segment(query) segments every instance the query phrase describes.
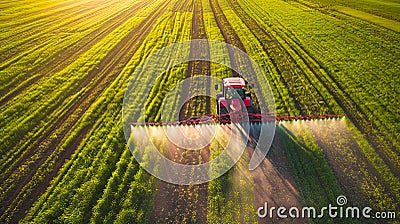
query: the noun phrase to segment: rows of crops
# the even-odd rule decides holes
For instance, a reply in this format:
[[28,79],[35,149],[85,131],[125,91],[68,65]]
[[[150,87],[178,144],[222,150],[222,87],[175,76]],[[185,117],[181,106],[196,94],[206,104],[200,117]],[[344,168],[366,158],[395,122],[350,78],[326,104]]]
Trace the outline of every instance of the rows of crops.
[[[315,38],[319,35],[311,35],[307,32],[315,32],[322,33],[326,28],[326,33],[339,33],[334,29],[340,29],[344,27],[333,23],[343,16],[335,14],[331,22],[325,15],[312,14],[309,19],[321,24],[317,31],[307,23],[296,23],[296,19],[306,20],[306,13],[301,11],[303,5],[299,6],[296,2],[291,4],[300,8],[291,15],[283,14],[289,5],[271,1],[268,5],[278,11],[272,15],[258,11],[263,23],[274,23],[274,31],[281,37],[286,37],[285,42],[303,50],[302,59],[312,67],[312,58],[307,59],[307,52],[314,52],[314,60],[320,61],[320,69],[315,68],[313,72],[318,77],[346,114],[354,123],[360,131],[366,134],[367,138],[374,147],[374,156],[367,156],[372,164],[385,179],[387,184],[391,186],[393,197],[398,198],[399,194],[398,189],[398,146],[397,123],[396,103],[392,101],[393,97],[398,94],[396,88],[389,87],[399,82],[396,76],[399,68],[397,64],[390,64],[397,59],[388,59],[388,57],[396,57],[396,47],[384,41],[396,39],[396,34],[391,32],[379,36],[366,34],[362,35],[362,30],[356,33],[346,32],[346,35],[338,35],[333,38],[326,36],[319,37],[319,42]],[[356,37],[370,38],[367,43],[362,42],[363,46],[356,46],[359,42],[352,44]],[[332,48],[332,41],[345,43]],[[358,59],[362,61],[363,67],[357,64]],[[364,146],[360,149],[367,151],[368,146]],[[369,29],[362,29],[366,32],[374,32]],[[358,22],[350,20],[352,25]],[[352,26],[344,26],[348,29],[352,29]],[[358,26],[368,26],[366,23]],[[361,51],[356,54],[352,51]],[[372,152],[363,152],[367,155]],[[253,1],[248,6],[254,5]],[[382,42],[388,44],[382,46]],[[380,94],[374,94],[377,90]],[[256,6],[252,10],[257,10]],[[292,7],[294,11],[297,7]],[[370,53],[360,53],[364,51]],[[363,57],[362,59],[354,57]],[[326,38],[325,42],[322,38]]]
[[[85,143],[91,139],[84,136],[91,136],[93,146],[94,152],[102,153],[101,146],[106,143],[99,140],[105,134],[117,138],[109,133],[110,127],[106,127],[106,120],[120,132],[118,117],[121,113],[120,102],[129,75],[121,76],[120,72],[125,66],[130,59],[129,54],[140,53],[139,48],[144,49],[142,43],[151,29],[153,24],[167,5],[167,3],[155,2],[137,12],[138,9],[127,4],[125,7],[136,12],[136,16],[131,18],[121,26],[115,26],[105,38],[101,38],[87,51],[80,54],[78,59],[57,73],[52,73],[44,79],[39,80],[32,85],[27,93],[18,95],[13,101],[9,101],[2,109],[3,116],[11,119],[10,113],[23,119],[14,121],[19,125],[14,125],[10,122],[4,126],[12,130],[3,130],[10,135],[2,137],[2,148],[9,148],[2,155],[2,197],[6,202],[10,197],[16,200],[9,200],[3,218],[8,214],[24,215],[17,210],[22,206],[29,206],[26,201],[31,204],[38,198],[29,199],[33,192],[37,192],[36,198],[47,189],[45,188],[63,165],[66,170],[71,170],[63,164],[65,159],[70,157],[75,152],[79,152],[78,146],[80,140],[85,139],[81,144],[85,152],[91,151]],[[119,153],[113,156],[119,155],[126,148],[122,145]],[[81,164],[76,167],[81,170],[86,166]],[[30,114],[27,118],[20,115],[24,113]],[[48,91],[52,91],[51,95],[46,95]],[[121,143],[123,139],[119,138],[117,142]],[[70,160],[79,165],[79,161]],[[90,167],[93,165],[88,163],[86,167]],[[7,68],[1,71],[7,73]],[[112,163],[116,163],[117,156]],[[151,14],[148,18],[143,16]],[[14,147],[7,145],[12,143]],[[89,162],[88,158],[82,157]]]
[[[137,223],[174,222],[185,223],[251,223],[265,221],[257,217],[256,209],[267,200],[273,206],[309,206],[322,207],[335,202],[337,195],[346,195],[353,204],[372,207],[379,210],[399,211],[400,190],[399,115],[398,89],[400,69],[399,33],[341,13],[328,7],[316,7],[314,3],[300,1],[262,0],[214,0],[124,1],[102,0],[69,1],[39,0],[0,3],[1,12],[0,57],[0,124],[2,135],[0,142],[0,222],[65,223],[96,223],[100,222]],[[337,121],[288,122],[279,124],[270,154],[258,169],[251,171],[247,169],[252,150],[248,147],[236,166],[220,178],[201,185],[180,186],[166,183],[151,176],[137,163],[127,147],[122,129],[122,103],[128,80],[144,84],[136,90],[139,95],[150,78],[144,76],[130,77],[140,62],[156,50],[174,43],[191,39],[207,39],[223,41],[234,45],[248,54],[260,65],[274,93],[277,112],[281,114],[299,115],[345,113],[347,118]],[[161,119],[161,105],[169,90],[185,78],[198,75],[210,75],[221,78],[238,75],[225,66],[206,62],[190,62],[173,67],[156,80],[149,95],[134,103],[139,111],[145,105],[147,119],[156,121]],[[169,154],[174,161],[187,164],[201,163],[216,157],[224,147],[222,136],[219,142],[199,151],[186,152],[168,144],[165,139],[155,139],[163,153]],[[181,119],[215,112],[215,100],[203,97],[193,99],[186,104],[180,115]],[[232,67],[239,67],[242,59],[224,49],[213,50],[220,55],[228,55]],[[395,17],[396,11],[385,12],[361,5],[357,8],[391,19]],[[172,115],[187,92],[172,99],[165,113]],[[160,61],[160,65],[169,65],[173,54]],[[322,222],[330,221],[326,218],[313,221]],[[196,87],[200,83],[189,83]]]

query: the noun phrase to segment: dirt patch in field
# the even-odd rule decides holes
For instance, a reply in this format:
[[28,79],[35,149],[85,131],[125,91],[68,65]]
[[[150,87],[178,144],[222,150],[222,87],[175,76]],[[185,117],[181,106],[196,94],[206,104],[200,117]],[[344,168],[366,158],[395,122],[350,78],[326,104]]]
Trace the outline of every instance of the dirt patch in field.
[[[165,182],[157,179],[156,182],[157,188],[150,220],[151,223],[206,223],[206,222],[208,191],[208,185],[207,183],[196,185],[177,185]],[[194,162],[199,162],[199,156],[201,156],[200,152],[196,151],[184,154],[185,150],[168,147],[170,156],[174,157],[173,161],[178,163],[190,165]],[[171,175],[184,175],[175,172],[171,170]]]
[[[289,166],[288,161],[280,145],[278,138],[274,138],[273,147],[270,151],[268,156],[263,161],[255,170],[251,171],[248,168],[248,164],[251,156],[254,150],[253,148],[247,148],[244,154],[245,161],[244,165],[238,165],[240,171],[243,177],[248,177],[245,180],[253,183],[254,199],[254,214],[257,214],[258,208],[263,207],[267,202],[267,208],[275,207],[277,208],[281,206],[288,208],[292,207],[301,208],[300,198],[298,190],[295,188],[294,180],[289,170]],[[263,218],[257,216],[257,221],[260,223],[305,223],[307,220],[297,219],[289,219],[291,218],[283,219],[277,217],[276,211],[272,214],[268,211],[267,216]],[[263,209],[261,213],[265,212]]]

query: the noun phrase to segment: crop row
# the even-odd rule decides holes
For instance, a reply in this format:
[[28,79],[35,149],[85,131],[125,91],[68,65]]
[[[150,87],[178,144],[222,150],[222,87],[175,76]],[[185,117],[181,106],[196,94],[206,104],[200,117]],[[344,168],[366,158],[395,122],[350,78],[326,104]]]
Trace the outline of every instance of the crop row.
[[[45,220],[53,220],[55,214],[59,220],[70,221],[84,220],[88,222],[90,218],[91,209],[97,203],[97,198],[86,197],[88,192],[98,192],[89,195],[96,197],[101,194],[101,189],[114,178],[108,179],[116,166],[117,173],[126,162],[124,160],[129,152],[124,143],[125,142],[121,126],[121,112],[120,103],[124,93],[124,87],[129,77],[129,73],[124,72],[116,79],[113,82],[103,95],[92,106],[94,111],[90,111],[86,114],[85,119],[95,119],[96,123],[88,137],[84,139],[69,162],[65,164],[57,177],[43,196],[36,203],[27,217],[25,221],[42,219]],[[130,173],[129,178],[134,176],[138,179],[143,178],[139,174],[135,176],[135,170],[137,171],[137,165],[133,160],[129,159],[127,160],[134,163],[128,165],[134,170],[125,170]],[[70,193],[76,193],[73,200],[70,200]],[[50,207],[43,207],[44,202],[52,204]],[[111,151],[107,151],[107,146],[115,146]],[[71,192],[66,188],[73,187],[76,191]],[[106,107],[106,110],[102,110],[101,107]],[[87,175],[87,173],[93,173],[93,175]],[[101,169],[97,168],[99,166],[103,167]],[[100,117],[96,118],[95,114]],[[119,159],[121,155],[123,159]],[[136,180],[129,184],[133,184]],[[82,174],[85,176],[78,176]]]
[[[393,178],[387,173],[398,174],[399,163],[397,133],[398,128],[395,121],[398,116],[395,108],[397,104],[390,95],[396,95],[397,90],[393,85],[399,81],[393,76],[399,68],[391,63],[397,60],[389,58],[395,57],[396,53],[386,53],[395,51],[392,40],[396,38],[390,31],[376,37],[369,33],[381,29],[340,15],[334,16],[347,21],[347,36],[334,34],[334,39],[330,36],[320,36],[324,33],[331,33],[340,27],[339,20],[331,21],[329,17],[323,14],[312,15],[315,23],[304,23],[295,25],[279,18],[280,13],[269,15],[265,13],[264,21],[268,24],[275,22],[274,31],[285,37],[300,52],[311,52],[315,53],[311,59],[320,61],[320,73],[316,65],[312,66],[315,72],[319,73],[320,80],[334,97],[360,132],[365,134],[375,156],[371,156],[370,146],[364,145],[361,149],[370,161],[392,187],[393,192],[397,195],[398,178]],[[291,21],[295,21],[299,17],[303,19],[311,16],[294,7],[293,8],[300,15],[291,15]],[[324,41],[311,40],[317,36],[305,35],[300,29],[317,33]],[[282,10],[289,5],[276,4],[274,8]],[[362,26],[362,32],[353,33],[352,29]],[[316,30],[312,27],[321,23],[321,29]],[[335,44],[340,40],[344,44]],[[342,60],[344,54],[348,60]],[[354,42],[354,38],[360,40]]]
[[[110,74],[106,74],[109,76],[99,75],[94,77],[98,79],[90,80],[93,81],[97,81],[95,82],[88,83],[88,84],[86,88],[82,88],[77,94],[73,95],[75,97],[66,101],[65,106],[61,106],[57,108],[59,112],[56,110],[51,111],[51,108],[45,108],[42,106],[38,108],[40,108],[50,110],[54,115],[47,117],[47,123],[45,123],[41,122],[42,126],[39,126],[39,131],[36,129],[31,130],[30,134],[33,134],[37,136],[43,136],[43,132],[46,133],[46,127],[50,132],[47,131],[48,135],[50,135],[55,122],[58,122],[58,127],[55,128],[60,128],[61,124],[66,125],[68,125],[68,122],[63,122],[63,120],[60,120],[60,116],[65,117],[70,114],[66,113],[69,111],[76,114],[77,113],[81,113],[85,111],[83,110],[77,110],[76,106],[78,105],[82,108],[85,104],[89,104],[96,95],[97,94],[101,93],[101,88],[97,88],[100,87],[104,86],[107,82],[106,76],[109,80],[115,73],[113,75],[110,71]],[[21,126],[29,130],[30,126],[28,125],[35,125],[33,121],[28,121],[24,123],[21,122],[20,126],[16,128],[14,127],[10,127],[13,128],[20,133],[20,134],[15,137],[19,137],[19,135],[22,135],[24,130],[21,130]],[[45,114],[37,113],[31,115],[32,119],[38,120],[47,115]],[[20,143],[30,147],[35,146],[32,142],[26,141],[20,141]],[[27,153],[32,153],[32,151],[30,150],[25,150],[27,151],[23,151],[23,156],[16,158],[22,159],[26,158]],[[82,65],[79,63],[83,63],[88,59],[84,57],[84,58],[76,64],[71,65],[71,67],[76,66],[80,66]],[[96,70],[91,70],[93,71],[89,72],[89,76],[97,75],[96,74]],[[16,107],[18,108],[10,107],[7,109],[19,111],[22,108]],[[76,120],[74,120],[74,116],[72,116],[68,118],[69,122],[76,122]],[[13,162],[14,157],[2,157],[5,158],[9,161]],[[15,144],[14,140],[12,138],[10,139],[5,138],[4,140],[9,142],[13,142]],[[12,171],[13,167],[14,166],[8,166],[8,170]],[[69,107],[76,110],[72,112],[71,109],[67,110],[65,109]],[[22,146],[17,144],[14,148],[17,149]],[[37,90],[38,94],[41,94],[42,89],[38,89],[40,90]],[[14,153],[10,149],[7,153],[9,154]],[[86,69],[81,71],[84,75],[87,70]],[[43,142],[40,144],[49,144],[49,142]],[[63,74],[57,74],[60,76],[64,75],[66,73],[61,73]],[[26,96],[26,97],[29,102],[29,96],[30,95]],[[41,139],[40,138],[36,141],[39,143]],[[67,86],[65,87],[71,89],[71,86]],[[15,166],[19,164],[16,162],[14,162]],[[54,136],[50,136],[50,137],[55,138],[56,136],[52,135]],[[88,81],[86,76],[86,78],[86,84]],[[66,72],[70,72],[68,69],[67,71],[63,71]],[[49,85],[53,84],[50,81]],[[14,132],[10,130],[11,134]],[[6,163],[4,163],[4,165],[9,165]],[[108,38],[113,38],[112,36]],[[33,137],[31,136],[26,136],[29,137]],[[54,88],[52,87],[50,86],[50,88]],[[47,83],[43,84],[46,85]],[[34,140],[34,137],[33,139],[30,140]],[[37,107],[36,110],[38,110]],[[18,149],[21,150],[21,148]],[[39,106],[41,105],[36,105]],[[31,108],[33,107],[32,105]],[[31,132],[34,131],[36,132]]]
[[[13,167],[19,169],[4,183],[10,183],[7,188],[7,192],[12,192],[9,190],[16,186],[22,188],[22,192],[16,191],[19,195],[14,194],[14,196],[7,193],[10,197],[11,200],[15,197],[12,202],[12,206],[8,208],[8,213],[13,213],[16,206],[21,206],[29,193],[43,181],[48,174],[55,175],[57,174],[57,169],[54,174],[53,167],[60,167],[60,163],[63,164],[63,153],[66,151],[70,151],[67,153],[72,153],[74,149],[71,145],[75,145],[79,142],[72,143],[73,141],[77,141],[81,138],[80,135],[85,135],[94,123],[100,117],[95,117],[101,115],[101,111],[107,109],[103,106],[99,107],[97,112],[89,110],[86,116],[95,120],[86,120],[87,124],[73,125],[77,123],[80,116],[75,115],[84,114],[90,105],[102,92],[115,77],[120,72],[112,72],[107,70],[109,73],[105,75],[99,75],[98,77],[105,81],[91,83],[95,89],[87,95],[81,93],[73,96],[76,97],[83,97],[82,100],[78,99],[74,104],[70,102],[66,103],[74,110],[67,120],[61,122],[62,125],[52,133],[52,129],[44,129],[45,133],[49,133],[49,140],[38,142],[42,145],[37,152],[35,147],[26,151],[22,151],[23,155],[17,158],[22,162],[14,161],[15,166],[10,166],[6,168],[11,171]],[[125,48],[134,52],[134,48],[139,48],[140,44],[136,43],[134,38],[125,32],[118,32],[118,30],[103,40],[106,43],[113,39],[118,43],[124,35],[127,35],[131,44],[123,43],[127,44],[121,49]],[[119,61],[114,59],[119,57],[115,55],[112,59],[123,65],[123,58],[129,59],[129,51],[123,50],[120,52],[126,55],[121,55]],[[127,28],[135,23],[139,25],[140,20],[136,21],[134,17],[130,22],[120,29],[130,30]],[[75,64],[71,65],[70,67],[76,66],[80,67],[88,58],[83,58]],[[64,107],[57,108],[61,113],[58,114],[55,112],[56,117],[62,115]],[[49,120],[48,127],[43,128],[48,128],[54,125],[54,120]],[[23,180],[24,175],[33,175],[32,179],[27,179]],[[47,138],[46,136],[42,137],[44,133],[34,133],[41,138]],[[27,164],[31,167],[27,170],[25,165],[21,165],[20,162]],[[151,10],[151,7],[144,9],[144,13],[148,14],[147,10]],[[28,171],[28,173],[19,172],[22,168]],[[151,26],[151,24],[145,24],[144,28],[148,30],[147,26]],[[146,35],[148,31],[143,30],[142,35]],[[121,67],[113,65],[112,68],[117,69]],[[102,43],[95,45],[95,47],[99,47]],[[85,71],[83,69],[82,73],[84,78]],[[51,148],[48,147],[54,147],[54,154]],[[147,23],[155,20],[149,19]],[[23,182],[15,182],[18,180],[25,181]],[[45,148],[47,155],[43,153]],[[122,90],[124,85],[120,85]],[[102,101],[106,104],[106,99]],[[102,105],[97,102],[97,106]],[[35,155],[33,156],[27,157],[27,155]],[[85,89],[80,90],[84,93]],[[29,148],[29,144],[25,143]],[[112,95],[107,95],[111,98]],[[131,32],[136,34],[138,32]],[[103,52],[100,56],[105,54]],[[69,101],[74,102],[73,99]],[[102,62],[99,63],[101,66]],[[57,119],[55,123],[57,124]],[[50,155],[47,159],[46,157]]]
[[[12,105],[2,108],[1,112],[4,117],[8,117],[2,123],[6,129],[8,135],[2,139],[2,145],[5,149],[12,145],[16,148],[21,148],[22,141],[18,144],[18,139],[25,140],[23,137],[30,131],[26,137],[32,137],[31,134],[40,134],[39,129],[46,125],[45,121],[41,121],[50,111],[55,115],[48,115],[46,119],[49,122],[60,114],[52,108],[56,105],[62,109],[67,108],[86,92],[89,88],[82,88],[84,85],[89,86],[94,84],[96,80],[105,79],[100,75],[96,75],[96,70],[95,63],[98,63],[107,52],[114,47],[123,36],[126,35],[126,31],[120,35],[118,29],[101,42],[97,44],[73,63],[59,72],[46,77],[54,80],[41,80],[38,85],[30,88],[27,94],[21,95],[13,101]],[[64,98],[69,94],[75,97],[63,103],[59,101]],[[135,24],[138,25],[141,20],[129,23],[124,25],[127,26]],[[79,85],[82,89],[78,91],[72,88]],[[49,98],[46,94],[52,92],[53,97]],[[42,127],[34,127],[40,122]],[[29,117],[24,116],[23,113],[29,113]],[[92,63],[86,63],[90,59]],[[63,83],[62,87],[59,83]]]
[[[157,182],[154,182],[146,172],[141,169],[135,176],[135,180],[130,184],[120,177],[110,178],[109,183],[105,189],[102,197],[97,203],[93,211],[92,222],[107,217],[104,221],[113,223],[114,219],[118,223],[134,222],[141,223],[149,221],[151,212],[153,208],[153,203],[154,191],[157,186]],[[169,13],[165,13],[159,20],[157,24],[149,34],[137,53],[132,59],[131,63],[126,68],[124,73],[131,74],[134,68],[140,61],[142,55],[147,55],[158,49],[150,46],[161,43],[160,40],[153,37],[159,37],[166,35],[176,38],[178,30],[183,29],[179,26],[174,25],[175,19],[180,19],[187,20],[184,14],[178,13],[172,17]],[[158,90],[162,84],[166,88],[179,80],[178,76],[174,76],[176,71],[169,71],[154,84],[153,89]],[[149,95],[146,102],[142,100],[132,103],[137,103],[135,109],[141,109],[145,104],[148,105],[160,96],[154,95]],[[148,111],[149,119],[157,119],[158,112]],[[146,83],[147,77],[135,77],[135,82],[140,83]],[[123,182],[119,184],[119,188],[112,187],[111,183],[116,179]],[[122,203],[115,203],[116,197],[123,199]],[[166,39],[162,42],[164,46],[170,41],[176,40]],[[112,209],[105,207],[108,203],[112,203]],[[170,30],[164,27],[171,27],[171,24],[174,29]],[[158,143],[159,148],[163,152],[163,147]],[[121,189],[129,189],[128,192],[121,191]],[[184,32],[180,38],[185,38]],[[130,163],[136,163],[132,158]],[[154,139],[158,142],[163,141],[159,139]],[[168,60],[161,63],[168,63]],[[124,176],[131,175],[126,173]],[[166,94],[161,91],[160,94]],[[138,93],[141,90],[137,89]]]
[[[4,85],[1,91],[2,95],[0,106],[6,103],[32,85],[38,82],[39,79],[58,72],[74,61],[85,52],[111,32],[124,23],[141,8],[146,4],[146,0],[130,7],[126,10],[113,10],[110,15],[109,10],[100,14],[102,18],[97,18],[98,14],[92,15],[85,15],[81,17],[81,21],[82,25],[69,23],[68,26],[63,25],[59,30],[53,30],[53,36],[47,37],[45,43],[40,43],[34,38],[36,47],[30,48],[26,43],[19,45],[22,49],[27,49],[25,54],[23,50],[21,50],[22,57],[14,57],[15,62],[9,65],[3,67],[2,71],[4,80]],[[122,9],[129,6],[121,4]],[[13,77],[9,82],[5,80]],[[94,20],[85,17],[94,17]],[[65,29],[72,29],[69,31]]]
[[[234,168],[233,168],[218,178],[213,180],[208,183],[207,221],[210,223],[231,223],[235,222],[235,218],[240,211],[237,191],[233,192],[232,189],[232,177],[234,174]],[[203,19],[206,33],[209,39],[221,41],[225,41],[223,36],[215,20],[215,17],[210,4],[209,0],[202,0],[203,12]],[[231,76],[233,75],[231,69],[225,66],[211,62],[210,67],[210,72],[212,76],[220,79]],[[222,152],[227,143],[224,139],[228,138],[222,135],[216,137],[220,142],[213,141],[210,147],[210,160],[212,160]],[[225,57],[230,54],[227,49],[217,49],[213,48],[211,52],[211,57],[216,58],[221,57]],[[219,164],[219,166],[210,168],[210,173],[217,172],[221,169],[224,169],[224,164]],[[211,108],[216,108],[216,104],[214,99],[211,99]],[[213,109],[211,112],[216,113]]]
[[[1,66],[3,68],[9,66],[24,65],[21,61],[22,58],[29,59],[32,64],[37,63],[53,54],[51,53],[41,52],[43,59],[38,57],[32,57],[31,54],[39,49],[45,49],[51,45],[68,44],[68,42],[79,40],[84,35],[92,29],[104,22],[108,20],[110,15],[120,11],[127,5],[122,5],[116,8],[118,10],[114,12],[109,9],[110,3],[104,5],[104,7],[94,6],[90,8],[83,7],[83,10],[79,10],[72,14],[65,13],[60,15],[59,18],[49,18],[46,17],[42,20],[38,20],[34,22],[30,22],[25,25],[29,30],[22,29],[24,30],[18,31],[21,26],[16,26],[15,29],[10,29],[10,33],[3,38],[6,43],[2,48],[3,58]],[[11,41],[14,35],[19,35],[20,37],[16,41]],[[14,23],[8,26],[13,27]],[[103,17],[100,16],[104,13]]]
[[[253,7],[253,2],[243,1],[245,5],[250,5],[252,10],[260,11],[257,20],[259,24],[263,24],[265,29],[284,37],[299,52],[312,52],[313,56],[307,59],[308,63],[316,76],[333,97],[343,110],[360,130],[367,135],[368,139],[393,172],[398,174],[398,150],[397,121],[398,113],[396,112],[397,104],[390,95],[396,95],[397,90],[393,85],[399,81],[394,76],[399,67],[392,63],[396,54],[392,42],[396,37],[389,32],[379,36],[375,36],[369,33],[380,29],[367,24],[361,23],[354,19],[342,18],[344,15],[335,15],[335,18],[340,18],[349,22],[349,26],[346,26],[348,35],[340,35],[340,32],[336,32],[332,35],[322,35],[331,33],[341,27],[341,20],[331,21],[329,16],[319,13],[317,19],[313,18],[314,23],[303,23],[294,25],[293,21],[300,18],[308,18],[317,16],[303,11],[295,3],[292,7],[298,14],[291,15],[291,20],[282,19],[279,13],[271,14],[257,10],[257,7]],[[285,10],[288,5],[274,2],[274,9]],[[353,28],[363,26],[363,32],[354,33]],[[304,28],[317,35],[305,35]],[[324,28],[314,30],[319,23]],[[347,60],[343,60],[343,55],[346,55]],[[369,37],[364,42],[363,37]],[[337,44],[340,39],[343,44]],[[361,40],[354,43],[354,39]],[[383,43],[377,47],[376,43]],[[322,25],[323,24],[330,24],[330,26]],[[365,43],[362,47],[360,43]],[[388,59],[385,55],[390,55]],[[394,52],[388,54],[385,52]]]

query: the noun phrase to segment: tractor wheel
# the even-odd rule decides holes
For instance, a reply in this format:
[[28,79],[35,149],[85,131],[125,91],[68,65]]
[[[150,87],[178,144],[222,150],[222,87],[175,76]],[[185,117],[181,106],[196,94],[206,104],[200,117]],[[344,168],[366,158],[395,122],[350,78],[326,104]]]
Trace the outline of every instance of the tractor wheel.
[[[252,106],[249,106],[247,107],[246,108],[248,114],[253,114],[254,112],[254,108]],[[253,119],[254,117],[251,115],[249,115],[249,119]]]
[[[226,107],[221,107],[220,110],[220,114],[218,115],[228,114],[228,111]],[[226,116],[220,117],[220,120],[229,120],[230,119],[229,115],[224,115]]]

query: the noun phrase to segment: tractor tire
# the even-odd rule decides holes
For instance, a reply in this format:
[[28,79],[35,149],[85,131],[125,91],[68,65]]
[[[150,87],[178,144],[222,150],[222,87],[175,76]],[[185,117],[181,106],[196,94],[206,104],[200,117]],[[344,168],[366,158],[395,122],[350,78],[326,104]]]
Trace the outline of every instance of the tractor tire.
[[246,107],[247,112],[249,115],[250,116],[248,116],[250,120],[254,118],[252,115],[249,114],[253,114],[254,112],[254,108],[251,106],[247,106],[249,107]]
[[224,95],[222,93],[218,93],[216,94],[216,98],[217,112],[218,117],[220,115],[219,106],[219,99]]
[[[226,114],[228,114],[229,113],[226,107],[222,107],[220,110],[220,111],[219,115]],[[220,120],[226,120],[224,121],[229,120],[230,120],[230,116],[228,115],[226,116],[220,117]]]

